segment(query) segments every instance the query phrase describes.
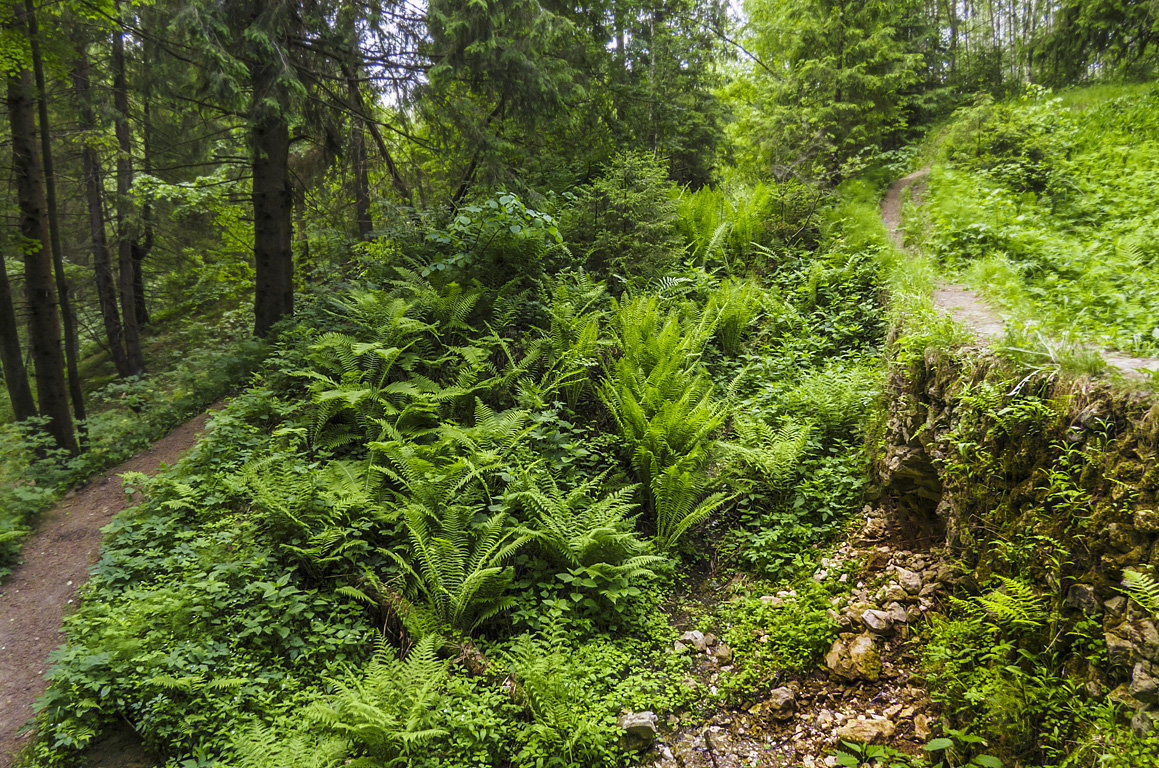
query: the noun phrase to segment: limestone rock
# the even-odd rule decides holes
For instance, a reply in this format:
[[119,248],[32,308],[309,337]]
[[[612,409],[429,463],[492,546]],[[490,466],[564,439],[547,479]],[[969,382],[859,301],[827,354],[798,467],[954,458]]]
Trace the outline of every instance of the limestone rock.
[[1148,533],[1155,533],[1159,532],[1159,510],[1149,509],[1140,509],[1135,512],[1133,527],[1138,531]]
[[874,716],[863,720],[854,720],[846,724],[837,730],[836,734],[839,739],[856,743],[870,744],[890,738],[896,730],[895,725],[887,718]]
[[1123,615],[1126,609],[1127,604],[1127,600],[1125,596],[1120,595],[1115,597],[1108,599],[1103,602],[1103,606],[1107,613],[1117,617]]
[[920,741],[928,741],[931,735],[929,719],[925,714],[916,714],[913,719],[914,736]]
[[733,659],[733,651],[729,646],[723,643],[719,643],[709,650],[709,655],[717,662],[723,665],[731,663]]
[[648,711],[641,712],[628,712],[620,716],[618,720],[618,725],[624,732],[628,746],[640,749],[647,747],[653,742],[658,732],[658,719],[654,712]]
[[889,584],[883,592],[882,599],[886,602],[897,602],[904,603],[910,594],[898,584]]
[[1136,710],[1143,708],[1144,704],[1132,696],[1128,684],[1124,683],[1113,690],[1107,695],[1107,699],[1112,703],[1117,704],[1125,709]]
[[1131,695],[1139,701],[1149,704],[1159,703],[1159,681],[1154,677],[1151,662],[1141,661],[1134,665],[1130,689]]
[[1143,709],[1136,713],[1131,722],[1132,733],[1137,738],[1143,738],[1151,734],[1159,728],[1159,711]]
[[1085,615],[1090,616],[1101,614],[1103,609],[1093,586],[1075,583],[1069,589],[1066,596],[1065,603],[1068,608],[1080,611]]
[[906,610],[899,602],[892,602],[887,607],[887,614],[894,625],[902,624],[906,624],[908,619]]
[[877,610],[867,610],[861,615],[860,619],[863,625],[874,633],[883,635],[889,633],[892,629],[892,621],[889,614],[883,611]]
[[864,633],[847,642],[840,639],[836,640],[825,657],[826,666],[834,678],[847,681],[865,680],[876,681],[881,674],[881,659],[873,635]]
[[767,702],[769,707],[769,713],[774,719],[781,720],[786,720],[793,717],[795,710],[795,697],[793,691],[787,687],[781,687],[771,691]]
[[901,587],[909,594],[916,595],[920,592],[923,586],[921,576],[916,572],[903,568],[895,568],[895,576]]
[[1141,646],[1140,650],[1143,656],[1148,659],[1154,661],[1159,660],[1159,632],[1152,621],[1148,620],[1143,620],[1136,623],[1137,628],[1141,639]]
[[698,630],[692,630],[684,633],[679,637],[680,641],[692,646],[698,651],[702,652],[706,650],[708,645],[705,635]]
[[1126,667],[1130,666],[1132,657],[1133,647],[1132,643],[1128,640],[1115,634],[1107,632],[1104,636],[1108,652],[1108,659],[1111,666]]

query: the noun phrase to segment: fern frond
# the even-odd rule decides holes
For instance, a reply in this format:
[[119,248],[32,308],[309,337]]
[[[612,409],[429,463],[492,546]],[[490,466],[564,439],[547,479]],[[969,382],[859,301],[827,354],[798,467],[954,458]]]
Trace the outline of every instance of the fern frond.
[[1122,584],[1127,595],[1154,618],[1159,617],[1159,582],[1153,577],[1138,570],[1128,569],[1123,571]]

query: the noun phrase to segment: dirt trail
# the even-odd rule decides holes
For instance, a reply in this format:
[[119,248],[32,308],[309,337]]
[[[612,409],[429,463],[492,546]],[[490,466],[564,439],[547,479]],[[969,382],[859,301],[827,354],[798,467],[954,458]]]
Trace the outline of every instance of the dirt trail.
[[[945,284],[937,287],[932,296],[935,306],[952,317],[962,326],[973,333],[982,341],[988,343],[1003,336],[1006,324],[1001,315],[985,302],[977,292],[964,285],[956,284]],[[899,250],[906,251],[902,231],[902,203],[905,192],[909,189],[913,198],[918,199],[924,190],[930,170],[928,166],[896,180],[889,188],[881,203],[881,215],[891,241]],[[1129,356],[1114,350],[1102,350],[1102,356],[1105,362],[1128,378],[1145,378],[1159,371],[1159,359]]]
[[117,475],[126,472],[157,473],[162,463],[172,466],[195,442],[209,417],[208,412],[187,421],[144,452],[95,477],[71,492],[43,518],[36,532],[24,544],[21,561],[5,584],[0,585],[0,768],[9,768],[32,735],[19,732],[33,715],[32,704],[45,688],[48,654],[62,642],[61,621],[79,586],[87,579],[90,566],[95,562],[102,540],[101,530],[115,514],[134,503],[123,491]]

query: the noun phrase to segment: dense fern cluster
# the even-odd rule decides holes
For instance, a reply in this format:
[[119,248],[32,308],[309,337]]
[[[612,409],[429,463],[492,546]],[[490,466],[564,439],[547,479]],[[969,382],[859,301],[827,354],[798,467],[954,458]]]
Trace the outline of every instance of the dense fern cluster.
[[[235,765],[619,765],[626,759],[614,718],[621,707],[670,709],[701,695],[682,686],[685,660],[669,653],[675,630],[656,608],[681,573],[701,566],[712,549],[735,563],[759,563],[770,553],[799,558],[795,544],[820,537],[857,500],[861,419],[873,374],[855,362],[800,366],[829,348],[801,318],[831,314],[844,301],[819,283],[848,266],[824,266],[813,291],[783,293],[757,280],[722,277],[696,267],[612,295],[584,271],[561,271],[527,307],[513,306],[526,292],[508,293],[397,265],[390,279],[318,298],[287,333],[252,387],[218,416],[212,438],[168,479],[145,483],[150,502],[115,530],[91,588],[105,603],[89,602],[77,615],[47,703],[42,765],[67,765],[108,719],[124,714],[167,755],[208,754]],[[787,287],[805,262],[796,258],[772,279]],[[770,377],[767,361],[796,370],[782,381]],[[796,530],[791,544],[770,542],[761,535]]]

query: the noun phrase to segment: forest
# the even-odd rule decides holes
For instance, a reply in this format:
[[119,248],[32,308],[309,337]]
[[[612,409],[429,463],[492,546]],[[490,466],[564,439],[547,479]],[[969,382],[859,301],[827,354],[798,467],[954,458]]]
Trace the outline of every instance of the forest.
[[[1159,3],[1154,0],[313,0],[16,1],[0,10],[7,111],[0,138],[10,169],[0,205],[0,616],[0,768],[447,766],[732,768],[742,766],[950,768],[1159,766],[1159,387]],[[54,526],[107,486],[88,555]],[[202,434],[148,472],[130,463],[195,416]],[[24,574],[56,556],[79,570],[59,601]],[[45,633],[22,622],[52,606]]]

